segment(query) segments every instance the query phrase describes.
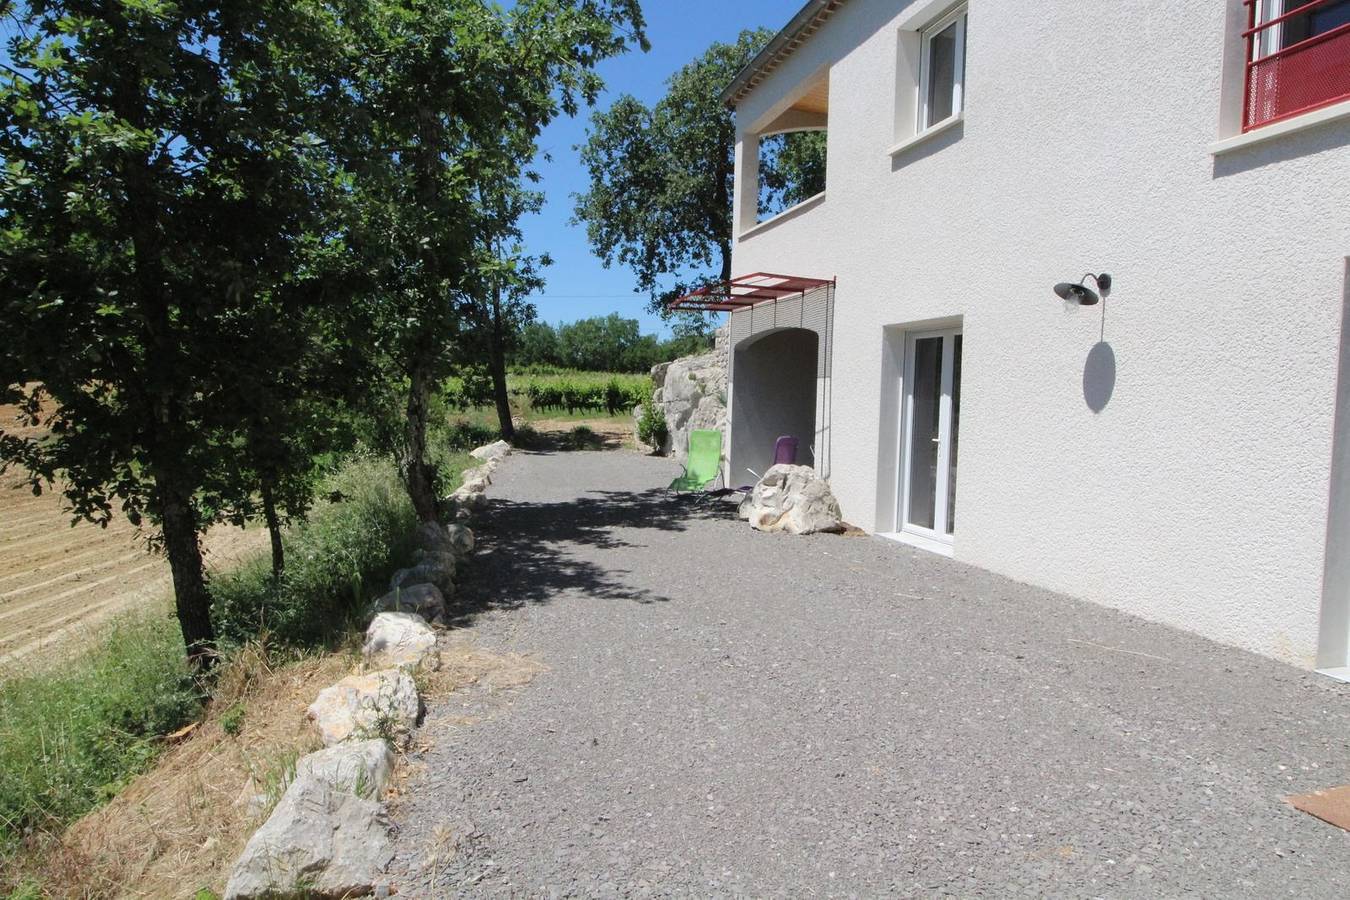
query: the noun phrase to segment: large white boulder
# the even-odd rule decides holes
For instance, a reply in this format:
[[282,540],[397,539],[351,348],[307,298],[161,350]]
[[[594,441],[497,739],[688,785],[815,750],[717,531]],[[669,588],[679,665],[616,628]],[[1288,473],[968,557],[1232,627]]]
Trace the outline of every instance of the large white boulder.
[[325,746],[332,746],[350,739],[367,739],[378,737],[401,742],[405,741],[420,717],[421,705],[416,685],[408,673],[402,669],[392,668],[365,674],[352,675],[321,691],[307,712],[316,725]]
[[807,466],[774,465],[768,470],[741,504],[739,511],[741,518],[748,520],[752,527],[765,532],[784,532],[792,534],[806,534],[838,531],[843,527],[840,507],[827,482],[817,477],[813,469]]
[[224,896],[229,900],[285,896],[348,897],[371,893],[394,855],[387,822],[379,797],[388,781],[395,760],[388,744],[381,739],[346,743],[310,754],[298,761],[293,779],[265,824],[253,835],[231,871]]
[[370,667],[379,669],[407,667],[412,668],[423,667],[434,669],[439,667],[439,656],[436,650],[437,634],[420,615],[397,612],[382,612],[375,616],[367,629],[363,655]]
[[446,605],[443,593],[434,584],[416,584],[406,587],[395,588],[372,603],[370,613],[374,615],[383,612],[401,612],[414,613],[431,622],[444,622],[446,613]]
[[727,435],[728,335],[725,326],[717,331],[715,349],[708,353],[679,359],[653,368],[652,375],[655,386],[653,398],[666,421],[668,433],[667,444],[660,450],[671,455],[682,465],[687,461],[688,433],[693,430],[716,429]]
[[381,738],[351,741],[311,753],[297,761],[292,781],[310,778],[318,778],[337,788],[343,788],[366,797],[378,798],[392,773],[395,760],[390,744]]
[[512,451],[511,445],[504,440],[499,440],[490,444],[482,446],[470,451],[470,455],[481,461],[495,463],[509,455]]

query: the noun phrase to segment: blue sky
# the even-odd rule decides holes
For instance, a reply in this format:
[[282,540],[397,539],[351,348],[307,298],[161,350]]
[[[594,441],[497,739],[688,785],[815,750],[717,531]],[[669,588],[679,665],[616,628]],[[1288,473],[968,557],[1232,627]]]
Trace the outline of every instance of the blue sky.
[[[534,299],[540,319],[553,323],[615,312],[641,320],[644,332],[668,333],[658,317],[646,313],[647,295],[633,293],[634,279],[628,271],[617,267],[607,270],[591,251],[582,226],[571,226],[572,194],[585,190],[588,179],[573,147],[584,140],[588,111],[574,119],[560,118],[544,132],[539,146],[553,157],[538,164],[547,206],[524,224],[528,251],[536,255],[547,252],[555,262],[545,273],[548,286]],[[603,64],[600,70],[609,89],[596,106],[605,109],[617,94],[629,93],[651,105],[663,95],[665,79],[716,41],[732,42],[742,29],[765,26],[778,30],[801,8],[800,0],[648,0],[643,6],[652,47],[649,53],[633,52]]]

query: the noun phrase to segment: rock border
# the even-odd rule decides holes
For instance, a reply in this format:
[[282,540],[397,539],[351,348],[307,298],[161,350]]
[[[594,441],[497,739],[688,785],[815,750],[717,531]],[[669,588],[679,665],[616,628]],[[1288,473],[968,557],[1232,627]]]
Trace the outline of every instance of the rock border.
[[473,513],[486,505],[486,491],[498,466],[513,450],[504,440],[470,451],[483,464],[464,473],[463,485],[443,501],[452,524],[422,523],[416,531],[414,565],[394,573],[389,591],[370,605],[361,670],[322,690],[307,711],[326,747],[300,759],[278,803],[250,839],[231,869],[224,900],[243,900],[279,896],[347,897],[388,893],[390,886],[380,882],[393,855],[389,823],[380,797],[393,772],[395,746],[406,746],[422,715],[422,700],[413,675],[419,670],[439,667],[438,639],[432,624],[446,625],[446,599],[453,596],[456,570],[473,552],[477,540],[469,526]]

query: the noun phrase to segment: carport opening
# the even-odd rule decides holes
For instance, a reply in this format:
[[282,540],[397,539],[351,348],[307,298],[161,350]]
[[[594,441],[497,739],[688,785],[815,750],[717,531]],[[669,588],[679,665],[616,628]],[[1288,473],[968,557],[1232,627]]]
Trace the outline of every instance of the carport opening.
[[754,484],[773,464],[775,443],[780,436],[791,436],[798,440],[797,465],[815,465],[818,335],[808,329],[792,328],[773,332],[742,343],[736,348],[732,371],[733,387],[729,482],[733,487]]

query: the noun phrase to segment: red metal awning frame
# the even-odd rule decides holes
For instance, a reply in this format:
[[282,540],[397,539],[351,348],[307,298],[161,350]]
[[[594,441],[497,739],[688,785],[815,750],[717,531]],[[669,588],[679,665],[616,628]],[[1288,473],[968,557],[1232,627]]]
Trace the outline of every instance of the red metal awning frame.
[[797,295],[803,296],[810,291],[835,284],[835,279],[824,279],[759,272],[708,285],[672,302],[669,307],[675,310],[731,312],[766,302],[778,300]]

